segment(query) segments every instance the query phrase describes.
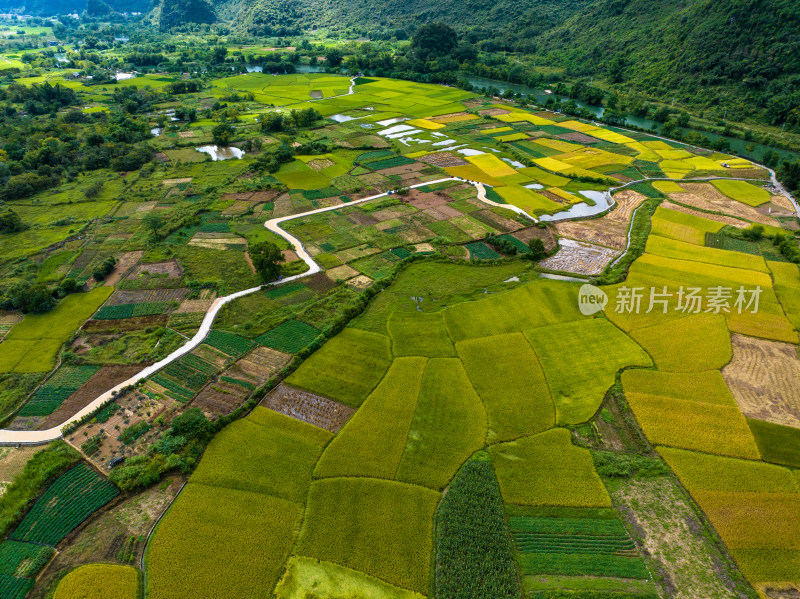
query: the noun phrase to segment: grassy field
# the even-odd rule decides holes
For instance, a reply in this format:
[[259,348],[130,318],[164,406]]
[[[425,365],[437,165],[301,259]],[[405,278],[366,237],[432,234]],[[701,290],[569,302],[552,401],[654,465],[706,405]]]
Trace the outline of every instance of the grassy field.
[[730,336],[724,316],[713,314],[696,314],[654,326],[638,329],[632,332],[631,336],[652,358],[659,370],[673,372],[700,372],[722,368],[731,360],[732,354]]
[[424,595],[396,587],[357,571],[328,562],[309,558],[294,557],[289,560],[286,573],[275,591],[275,599],[305,599],[313,595],[321,599],[333,599],[337,597],[369,597],[375,599],[424,599]]
[[511,504],[524,505],[577,506],[584,507],[609,507],[611,502],[601,480],[595,471],[591,454],[586,450],[572,445],[570,432],[565,429],[555,429],[541,434],[491,446],[489,450],[496,471],[504,501]]
[[440,358],[455,357],[456,353],[452,342],[448,336],[441,313],[403,312],[393,312],[388,321],[388,331],[392,341],[392,351],[395,356],[419,356],[431,358]]
[[796,330],[800,330],[800,270],[796,264],[770,261],[767,264],[772,274],[774,282],[774,289],[778,299],[779,300],[788,319],[792,324]]
[[766,263],[762,257],[741,252],[737,252],[705,247],[699,247],[695,244],[668,238],[654,234],[649,237],[646,248],[647,252],[653,255],[712,264],[729,267],[747,269],[762,272],[769,272]]
[[353,407],[359,407],[383,377],[391,363],[390,340],[387,336],[351,328],[346,328],[317,351],[296,371],[286,380],[288,384],[328,397]]
[[201,484],[270,495],[297,503],[304,503],[311,480],[311,473],[324,447],[332,436],[329,432],[284,416],[262,407],[256,407],[248,417],[230,424],[216,436],[206,451],[203,459],[192,477],[192,482]]
[[332,562],[368,574],[401,588],[423,593],[428,593],[433,535],[433,515],[441,495],[431,490],[402,483],[362,478],[342,479],[319,480],[312,484],[305,518],[295,554]]
[[[603,319],[594,319],[524,331],[539,358],[550,388],[556,409],[557,421],[563,424],[576,424],[589,420],[598,409],[608,389],[613,385],[616,373],[622,368],[630,366],[651,366],[652,362],[643,350],[608,321]],[[569,369],[564,368],[565,356],[569,362]]]
[[547,325],[584,319],[578,310],[577,293],[577,285],[543,279],[483,300],[463,303],[446,309],[444,315],[446,325],[452,339],[457,342],[463,340],[521,331]]
[[770,201],[770,196],[769,192],[762,188],[751,184],[745,181],[723,180],[712,180],[711,183],[715,188],[728,197],[751,206],[758,206],[766,203]]
[[147,596],[153,599],[188,599],[210,594],[220,598],[238,598],[255,592],[269,595],[281,576],[303,514],[302,505],[257,493],[189,482],[159,524],[149,543],[146,559],[147,577]]
[[325,450],[315,470],[316,477],[360,476],[393,479],[405,449],[409,430],[412,424],[427,362],[427,358],[408,357],[395,359],[386,376]]
[[542,432],[552,427],[555,422],[555,410],[548,386],[538,358],[522,334],[513,333],[491,337],[462,341],[456,344],[456,348],[471,382],[484,404],[488,425],[487,439],[491,442],[511,440],[524,435]]
[[21,373],[49,371],[53,367],[57,355],[62,345],[76,329],[82,325],[113,292],[112,287],[98,287],[86,293],[68,295],[52,311],[42,314],[29,314],[9,332],[5,340],[0,346],[0,372],[17,372]]
[[137,599],[140,595],[139,569],[129,566],[106,564],[91,564],[79,567],[67,574],[58,584],[53,599]]
[[446,486],[466,459],[483,446],[486,438],[487,424],[486,413],[480,399],[473,388],[461,362],[457,359],[435,358],[428,361],[423,377],[415,413],[408,434],[405,448],[397,470],[397,480],[429,487],[438,490]]
[[703,246],[705,242],[705,233],[716,233],[723,227],[723,223],[713,221],[692,215],[659,207],[652,219],[652,234],[696,245]]

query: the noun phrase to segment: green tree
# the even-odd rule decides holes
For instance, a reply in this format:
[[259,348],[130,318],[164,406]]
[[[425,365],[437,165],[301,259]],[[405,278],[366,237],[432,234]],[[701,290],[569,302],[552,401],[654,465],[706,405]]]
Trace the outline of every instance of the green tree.
[[160,228],[163,223],[162,217],[149,211],[142,220],[142,224],[148,229],[150,230],[153,237],[158,237]]
[[259,278],[263,283],[267,283],[276,280],[280,274],[281,264],[284,260],[281,250],[274,243],[268,242],[262,242],[251,245],[248,251]]
[[337,48],[331,48],[326,51],[326,65],[333,67],[337,67],[341,66],[343,59],[343,53]]
[[539,260],[545,256],[545,248],[544,244],[542,240],[538,238],[534,238],[529,241],[529,245],[530,253],[529,255],[532,260]]
[[224,121],[216,125],[212,130],[213,144],[220,146],[228,146],[233,135],[234,131],[233,126],[226,121]]
[[441,23],[428,23],[420,28],[412,38],[412,49],[420,58],[425,59],[435,56],[442,56],[451,54],[458,45],[458,35],[453,29],[446,25]]

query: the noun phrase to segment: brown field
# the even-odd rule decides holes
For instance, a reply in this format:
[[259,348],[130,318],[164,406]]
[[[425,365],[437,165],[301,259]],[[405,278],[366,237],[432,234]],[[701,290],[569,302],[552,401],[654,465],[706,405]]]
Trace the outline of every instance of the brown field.
[[132,251],[125,253],[120,257],[115,266],[113,271],[105,278],[105,286],[112,286],[119,282],[127,273],[141,258],[145,251]]
[[222,211],[221,214],[224,216],[229,216],[242,214],[246,212],[252,206],[252,202],[246,201],[236,200],[232,205]]
[[555,238],[550,228],[541,229],[535,226],[534,226],[514,231],[513,236],[527,244],[532,239],[537,238],[542,240],[547,251],[552,250],[556,244]]
[[250,390],[242,386],[222,381],[212,381],[206,385],[194,399],[191,405],[200,409],[212,420],[217,417],[229,414],[239,407],[250,394]]
[[560,222],[555,225],[556,230],[560,236],[601,245],[620,250],[625,249],[627,242],[627,234],[632,213],[647,197],[632,190],[625,190],[614,195],[617,205],[611,212],[600,218],[583,221],[568,221]]
[[382,251],[378,248],[374,247],[369,244],[364,244],[356,247],[341,250],[335,254],[338,258],[344,262],[348,262],[377,253]]
[[602,273],[608,263],[621,252],[619,252],[608,248],[567,239],[563,239],[558,242],[562,246],[557,254],[540,262],[540,266],[547,269],[589,275],[594,275]]
[[0,340],[2,340],[5,336],[11,329],[15,325],[22,320],[22,315],[17,313],[9,313],[0,315]]
[[446,167],[465,166],[469,164],[466,160],[456,155],[449,152],[436,152],[419,158],[419,160],[428,164],[441,167]]
[[292,356],[266,347],[258,347],[232,365],[222,374],[230,377],[237,378],[258,386],[262,385],[274,374],[286,365]]
[[376,171],[377,172],[384,176],[397,175],[402,175],[412,173],[416,173],[427,166],[423,163],[416,162],[414,163],[408,164]]
[[481,110],[477,112],[481,116],[497,116],[505,114],[509,114],[511,112],[508,110],[495,108],[491,109]]
[[593,144],[598,142],[598,139],[584,134],[579,132],[572,132],[559,135],[557,137],[566,141],[570,141],[575,142],[582,144]]
[[328,159],[316,159],[308,162],[307,165],[311,168],[316,171],[320,171],[326,168],[333,166],[334,162]]
[[370,215],[365,213],[360,212],[356,212],[347,216],[355,224],[365,226],[373,225],[380,221]]
[[373,280],[369,277],[365,275],[359,275],[345,282],[350,287],[360,290],[364,290],[372,284]]
[[[778,222],[767,214],[763,214],[756,208],[728,198],[711,185],[704,183],[680,183],[681,187],[685,189],[687,193],[668,194],[677,202],[705,210],[718,211],[736,217],[744,218],[750,221],[758,223],[779,226]],[[707,218],[714,218],[710,214]]]
[[137,265],[127,277],[129,279],[135,279],[144,272],[152,274],[163,274],[167,275],[167,278],[180,278],[183,274],[183,270],[177,260],[169,260],[169,261],[153,263],[141,264]]
[[797,347],[791,344],[765,340],[734,334],[732,338],[733,348],[733,357],[730,363],[722,369],[722,373],[742,412],[747,417],[800,428],[800,364]]
[[134,364],[132,365],[110,365],[104,366],[96,373],[74,393],[55,411],[40,422],[37,428],[42,431],[60,424],[105,392],[141,371],[148,364]]
[[293,207],[290,195],[287,193],[278,197],[274,200],[273,217],[278,217],[287,216],[293,214]]
[[358,275],[358,271],[347,265],[343,265],[327,270],[326,275],[333,281],[343,281],[351,278],[354,276]]
[[304,283],[308,288],[317,293],[324,293],[338,286],[338,285],[333,281],[323,272],[319,272],[305,279],[304,278]]
[[796,599],[800,598],[800,584],[788,583],[759,583],[754,585],[754,588],[761,594],[759,595],[765,597],[768,599]]
[[166,179],[162,181],[162,185],[169,186],[176,185],[182,183],[190,183],[192,180],[192,178],[176,178],[172,179]]
[[110,305],[150,302],[181,302],[190,291],[186,288],[176,288],[172,289],[134,290],[119,290],[112,294],[106,304]]
[[339,431],[355,411],[354,409],[318,395],[290,387],[282,383],[263,399],[260,405],[335,433]]
[[449,197],[443,194],[434,192],[423,192],[417,189],[411,189],[403,199],[408,203],[420,210],[424,210],[430,208],[437,208],[443,206],[448,202],[451,201]]
[[173,312],[174,314],[187,313],[197,313],[201,312],[204,313],[208,311],[213,303],[214,299],[187,299],[182,301],[179,307]]

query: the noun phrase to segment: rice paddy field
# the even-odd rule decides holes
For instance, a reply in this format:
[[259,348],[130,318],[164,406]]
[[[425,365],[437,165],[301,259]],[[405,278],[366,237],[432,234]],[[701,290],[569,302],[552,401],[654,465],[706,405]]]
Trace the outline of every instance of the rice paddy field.
[[[34,583],[24,564],[45,558],[23,543],[57,545],[85,516],[118,492],[99,475],[148,460],[155,478],[181,469],[188,480],[145,543],[142,572],[129,566],[89,565],[69,572],[54,591],[56,599],[85,596],[80,589],[113,587],[121,598],[144,591],[148,598],[232,597],[425,599],[576,596],[639,599],[693,596],[661,574],[679,569],[667,558],[688,545],[713,564],[698,587],[725,597],[767,598],[769,585],[799,586],[800,413],[792,400],[797,376],[800,274],[769,240],[742,233],[760,223],[769,237],[783,229],[767,170],[729,156],[442,86],[381,78],[318,74],[270,75],[251,73],[217,78],[180,101],[201,110],[241,93],[233,144],[245,152],[241,159],[213,161],[196,149],[210,142],[215,120],[169,121],[150,141],[159,159],[121,181],[103,170],[11,204],[31,229],[0,236],[8,262],[28,261],[48,285],[71,277],[85,292],[68,294],[49,313],[3,316],[0,373],[31,388],[18,399],[12,426],[30,429],[103,393],[105,373],[159,361],[193,335],[217,298],[258,285],[251,246],[273,240],[284,254],[281,277],[301,274],[306,267],[288,241],[263,228],[273,218],[310,253],[322,272],[248,294],[223,306],[203,343],[65,436],[96,468],[74,509],[59,495],[49,508],[40,498],[1,548],[17,561],[13,572],[0,569],[0,588],[23,594]],[[668,488],[697,523],[672,534],[646,535],[637,523],[644,501],[637,485]],[[170,456],[153,453],[181,440],[166,434],[171,420],[191,408],[226,423],[205,448],[189,443]],[[618,198],[607,214],[558,224],[536,220],[592,205],[588,194],[612,189]],[[257,118],[309,107],[322,118],[290,133],[261,130]],[[571,247],[565,278],[541,276],[545,268],[524,257],[535,238],[557,257]],[[583,314],[577,296],[588,281],[609,295],[607,305],[593,314]],[[95,115],[110,107],[112,92],[70,81]],[[168,77],[144,74],[108,87],[159,90],[174,82]],[[267,170],[260,158],[276,151],[290,134],[291,158]],[[103,183],[95,200],[70,200],[93,181]],[[607,253],[598,270],[587,269],[593,248]],[[95,272],[111,256],[117,263],[103,280]],[[671,507],[653,491],[646,499],[666,511]],[[60,505],[70,517],[49,525]],[[488,204],[472,183],[483,183]],[[154,115],[176,107],[164,102]]]

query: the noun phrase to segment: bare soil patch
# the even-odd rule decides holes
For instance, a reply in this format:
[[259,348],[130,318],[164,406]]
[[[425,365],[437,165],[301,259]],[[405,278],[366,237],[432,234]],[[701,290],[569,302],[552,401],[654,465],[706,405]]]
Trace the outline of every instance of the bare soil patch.
[[531,239],[537,238],[542,240],[547,251],[552,250],[556,244],[555,238],[550,228],[541,229],[535,226],[534,226],[517,230],[512,235],[524,243],[528,244]]
[[[778,222],[768,214],[766,208],[763,212],[758,208],[749,206],[743,203],[728,198],[711,185],[704,183],[679,183],[688,192],[684,194],[669,194],[670,198],[678,202],[702,209],[716,211],[736,217],[744,218],[753,222],[775,226],[779,226]],[[748,226],[746,222],[739,226]],[[707,218],[713,218],[710,214]]]
[[145,251],[132,251],[125,253],[120,257],[111,273],[105,278],[105,286],[115,286],[127,273],[141,258]]
[[378,171],[377,172],[384,176],[397,175],[402,175],[417,172],[427,167],[424,163],[414,162],[416,163],[407,164],[395,167],[383,169]]
[[424,192],[417,189],[411,189],[405,197],[404,200],[413,206],[421,210],[432,208],[437,208],[446,204],[452,200],[447,196],[441,193],[429,192]]
[[215,299],[188,299],[183,301],[177,309],[172,313],[176,314],[187,313],[201,312],[205,313],[209,310],[214,300]]
[[333,166],[334,162],[328,159],[316,159],[308,162],[307,165],[311,168],[316,171],[320,171],[326,168]]
[[481,116],[497,116],[511,113],[509,110],[494,108],[492,109],[481,110],[477,112]]
[[326,276],[325,272],[319,272],[303,280],[304,284],[313,291],[317,293],[324,293],[338,286],[336,283]]
[[148,364],[134,364],[132,365],[110,365],[104,366],[66,400],[62,404],[59,408],[40,422],[37,429],[44,430],[60,424],[110,389],[140,372]]
[[347,281],[346,280],[346,284],[351,287],[359,290],[363,290],[367,288],[372,284],[373,280],[369,277],[365,275],[359,275]]
[[5,484],[10,483],[23,469],[28,460],[37,452],[41,450],[41,447],[32,447],[22,446],[20,447],[0,447],[0,496],[2,496],[5,488]]
[[604,247],[562,238],[559,242],[561,248],[557,254],[540,262],[540,266],[547,269],[589,275],[594,275],[602,273],[608,263],[621,252]]
[[339,431],[355,411],[354,409],[324,397],[288,386],[282,383],[266,396],[260,405],[299,420],[306,422],[335,433]]
[[223,381],[212,381],[205,386],[195,398],[192,402],[192,406],[199,408],[205,413],[208,418],[213,420],[220,416],[229,414],[242,405],[251,392],[251,390],[243,386]]
[[418,160],[434,166],[443,167],[447,167],[464,166],[470,164],[465,160],[459,156],[450,152],[436,152],[418,158]]
[[732,338],[733,348],[733,357],[730,363],[723,368],[722,373],[742,412],[746,417],[794,427],[800,427],[800,361],[797,347],[791,344],[765,340],[734,334]]
[[144,273],[165,275],[169,278],[180,278],[183,274],[183,270],[177,260],[173,259],[168,261],[152,263],[138,264],[127,277],[129,279],[134,279]]
[[191,352],[193,354],[221,369],[230,361],[230,357],[226,354],[217,349],[206,344],[201,344]]
[[164,179],[161,183],[166,186],[171,186],[183,183],[190,183],[192,180],[192,178],[175,178],[171,179]]
[[557,137],[564,140],[578,143],[583,144],[593,144],[598,142],[598,139],[579,132],[572,132],[559,135]]
[[614,210],[600,218],[583,221],[565,221],[556,223],[555,228],[560,236],[601,245],[620,250],[625,248],[627,243],[627,234],[632,213],[647,197],[632,190],[625,190],[615,195],[614,199],[617,204]]

